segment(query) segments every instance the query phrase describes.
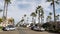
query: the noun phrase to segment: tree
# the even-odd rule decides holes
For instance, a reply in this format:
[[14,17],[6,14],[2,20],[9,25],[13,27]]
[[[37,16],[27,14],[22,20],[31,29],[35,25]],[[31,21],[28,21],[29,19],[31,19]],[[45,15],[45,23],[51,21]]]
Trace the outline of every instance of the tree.
[[23,16],[20,22],[23,22],[24,20]]
[[52,12],[50,12],[49,14],[51,17],[52,13]]
[[35,12],[32,12],[31,14],[32,18],[32,22],[33,22],[35,26],[35,22],[36,23],[34,18],[36,18],[36,16],[37,16]]
[[23,19],[19,22],[23,22],[25,20]]
[[27,24],[29,20],[29,17],[27,17]]
[[58,4],[60,3],[58,1],[60,0],[47,0],[49,3],[50,1],[52,6],[53,4],[53,8],[54,18],[54,22],[56,25],[55,29],[57,29],[56,17],[55,8],[55,3]]
[[24,14],[24,24],[26,21],[26,16],[28,15]]
[[42,9],[41,14],[41,23],[45,22],[44,21],[44,12],[42,8],[41,11]]
[[8,19],[8,23],[10,23],[14,25],[14,17],[13,19],[12,17]]
[[0,9],[0,13],[1,12],[4,10]]
[[48,21],[46,22],[51,22],[52,17],[50,16],[52,16],[52,12],[49,12],[49,14],[46,19]]
[[56,21],[59,20],[59,15],[60,17],[59,13],[56,17]]
[[26,17],[26,14],[24,14],[24,17]]
[[[4,6],[3,17],[4,20],[7,19],[7,14],[8,8],[8,4],[12,2],[9,0],[4,0]],[[6,18],[5,19],[5,17],[6,17]]]
[[[55,16],[56,16],[55,13],[55,3],[58,4],[59,4],[58,0],[47,0],[49,3],[50,1],[52,6],[53,4],[53,8],[54,18],[54,23],[56,21]],[[51,1],[52,1],[52,2],[51,3]]]
[[47,16],[47,20],[46,18],[47,22],[49,22],[51,21],[51,16]]
[[38,21],[39,19],[38,23],[40,23],[40,19],[41,17],[41,21],[42,23],[42,18],[44,18],[44,12],[42,7],[40,6],[38,6],[36,10],[36,14],[38,14]]
[[23,25],[24,20],[23,16],[22,19],[15,25],[18,26]]
[[4,21],[2,20],[4,19],[0,18],[0,23]]
[[60,15],[58,14],[57,16],[59,21],[59,17]]
[[47,30],[51,27],[51,24],[47,23],[45,23],[41,26]]

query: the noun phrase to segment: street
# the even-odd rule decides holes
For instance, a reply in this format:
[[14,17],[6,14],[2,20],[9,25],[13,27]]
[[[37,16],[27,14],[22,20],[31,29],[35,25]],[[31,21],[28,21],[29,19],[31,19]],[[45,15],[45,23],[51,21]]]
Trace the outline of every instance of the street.
[[0,34],[19,34],[19,32],[17,31],[0,31]]
[[30,30],[29,28],[18,27],[17,30],[13,31],[0,31],[0,34],[60,34],[58,33],[51,33],[44,31],[43,32]]
[[27,28],[20,27],[19,30],[18,30],[20,34],[60,34],[58,33],[51,33],[44,31],[42,32],[38,31],[34,31]]

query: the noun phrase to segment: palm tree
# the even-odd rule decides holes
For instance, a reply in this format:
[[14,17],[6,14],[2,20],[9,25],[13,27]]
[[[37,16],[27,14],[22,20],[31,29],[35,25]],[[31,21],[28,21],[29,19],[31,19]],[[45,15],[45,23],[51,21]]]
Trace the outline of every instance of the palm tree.
[[29,20],[29,17],[27,17],[27,24]]
[[0,18],[0,23],[4,21],[2,20],[4,19]]
[[23,16],[22,19],[15,25],[18,26],[19,26],[23,24],[24,20]]
[[24,14],[24,17],[26,17],[26,14]]
[[[40,17],[42,19],[44,16],[44,12],[42,7],[40,6],[38,6],[36,10],[36,14],[38,14],[38,21],[39,19],[38,23],[40,23]],[[42,21],[42,20],[41,19],[41,21]]]
[[[53,8],[54,18],[54,22],[56,22],[55,15],[56,17],[55,10],[55,3],[58,4],[59,4],[58,0],[47,0],[49,3],[50,1],[52,6],[53,4]],[[51,3],[51,1],[52,1],[52,2]]]
[[46,18],[47,22],[50,22],[52,18],[51,15],[52,17],[52,12],[49,12],[49,16],[47,16],[47,20]]
[[52,12],[49,13],[50,17],[50,22],[52,18]]
[[37,16],[35,12],[32,12],[31,14],[32,18],[32,22],[33,22],[35,26],[35,22],[36,23],[34,18],[36,18],[36,16]]
[[56,20],[59,20],[59,15],[60,17],[59,13],[56,17]]
[[25,20],[23,19],[19,22],[23,22]]
[[42,8],[41,15],[41,22],[43,25],[44,19],[44,12]]
[[0,12],[4,11],[0,9]]
[[24,14],[24,24],[26,20],[26,14]]
[[8,4],[11,3],[10,0],[4,0],[4,9],[3,14],[3,18],[6,17],[5,19],[7,19],[7,14],[8,8]]
[[50,12],[49,14],[51,17],[52,13],[52,12]]
[[14,17],[13,19],[12,17],[8,19],[8,23],[10,23],[14,25]]
[[20,22],[23,22],[20,24],[24,24],[24,18],[23,16]]
[[60,3],[58,1],[60,0],[47,0],[49,3],[50,1],[52,6],[53,4],[53,8],[54,18],[54,22],[56,25],[55,29],[57,29],[56,17],[55,8],[55,3],[58,4]]
[[47,22],[49,22],[51,21],[51,16],[47,16],[47,20],[46,18]]
[[58,15],[58,19],[59,21],[59,16],[60,16],[58,13],[57,17]]

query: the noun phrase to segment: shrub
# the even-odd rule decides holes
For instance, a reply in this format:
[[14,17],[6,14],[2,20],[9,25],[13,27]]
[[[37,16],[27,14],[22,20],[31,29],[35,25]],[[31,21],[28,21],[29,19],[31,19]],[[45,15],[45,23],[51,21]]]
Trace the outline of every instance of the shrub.
[[4,27],[0,26],[0,30],[2,30],[2,28]]

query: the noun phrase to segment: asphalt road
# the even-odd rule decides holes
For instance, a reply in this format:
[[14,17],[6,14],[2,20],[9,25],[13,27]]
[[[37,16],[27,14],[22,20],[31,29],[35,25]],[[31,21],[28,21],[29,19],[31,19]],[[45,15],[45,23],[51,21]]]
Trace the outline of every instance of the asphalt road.
[[56,33],[51,33],[44,31],[43,32],[30,30],[29,28],[18,27],[15,31],[0,31],[0,34],[58,34]]
[[38,31],[34,31],[27,28],[20,27],[18,28],[19,34],[60,34],[58,33],[51,33],[44,31],[42,32]]
[[19,32],[17,31],[0,31],[0,34],[19,34]]

